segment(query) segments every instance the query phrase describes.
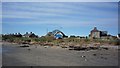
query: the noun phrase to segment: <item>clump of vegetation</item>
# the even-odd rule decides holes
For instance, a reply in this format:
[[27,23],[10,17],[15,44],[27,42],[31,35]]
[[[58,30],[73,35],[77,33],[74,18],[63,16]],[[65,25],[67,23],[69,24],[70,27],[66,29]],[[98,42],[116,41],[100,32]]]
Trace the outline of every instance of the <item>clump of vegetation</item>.
[[36,37],[22,37],[21,35],[17,36],[13,35],[3,35],[2,38],[3,41],[11,42],[16,43],[32,43],[30,42],[39,43],[51,43],[56,45],[60,44],[64,44],[62,43],[66,44],[73,43],[71,44],[78,45],[76,44],[81,45],[93,43],[107,44],[116,45],[120,45],[120,40],[118,39],[97,39],[83,38],[74,37],[74,36],[67,38],[60,39],[56,39],[52,36],[48,36]]

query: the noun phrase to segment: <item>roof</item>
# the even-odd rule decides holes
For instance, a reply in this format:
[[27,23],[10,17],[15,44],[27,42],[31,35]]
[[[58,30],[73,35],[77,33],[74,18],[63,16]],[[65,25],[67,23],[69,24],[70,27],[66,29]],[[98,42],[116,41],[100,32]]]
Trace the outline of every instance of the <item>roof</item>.
[[90,32],[99,32],[99,30],[97,30],[97,27],[93,27],[95,28]]
[[[51,31],[53,32],[48,32],[46,36],[55,36],[60,37],[62,34],[62,37],[65,37],[65,34],[61,31],[56,29],[56,30]],[[60,35],[59,36],[59,34],[60,34]]]
[[56,29],[57,30],[54,30],[52,31],[53,35],[60,33],[64,36],[66,35],[61,31]]

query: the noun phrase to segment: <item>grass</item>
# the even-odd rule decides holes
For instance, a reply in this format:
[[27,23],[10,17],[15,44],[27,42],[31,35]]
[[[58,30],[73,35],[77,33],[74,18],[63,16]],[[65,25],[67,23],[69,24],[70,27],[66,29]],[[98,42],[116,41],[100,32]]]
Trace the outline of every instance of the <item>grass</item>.
[[72,38],[58,39],[54,39],[56,38],[49,36],[45,36],[47,37],[43,36],[38,38],[34,38],[22,37],[17,37],[7,36],[3,36],[2,39],[4,41],[18,43],[26,42],[31,43],[29,42],[40,43],[51,43],[56,45],[60,44],[64,44],[63,43],[67,45],[68,44],[77,45],[81,45],[93,43],[107,44],[114,45],[120,45],[120,40],[116,39],[103,39],[105,40],[101,39],[95,39],[85,38],[79,39],[81,38],[77,39],[79,38]]

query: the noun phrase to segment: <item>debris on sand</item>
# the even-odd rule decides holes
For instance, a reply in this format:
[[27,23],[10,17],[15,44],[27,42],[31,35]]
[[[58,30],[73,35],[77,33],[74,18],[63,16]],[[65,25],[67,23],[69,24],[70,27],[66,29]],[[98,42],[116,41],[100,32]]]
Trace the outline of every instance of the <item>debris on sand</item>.
[[69,48],[74,48],[74,46],[69,46]]
[[29,45],[21,45],[23,46],[19,46],[22,47],[29,47]]
[[87,59],[84,60],[87,61]]
[[86,47],[74,46],[69,46],[69,50],[77,50],[78,51],[83,50],[87,50],[87,48]]
[[27,49],[30,51],[32,49]]
[[100,47],[94,46],[88,47],[76,46],[69,46],[69,50],[74,50],[78,51],[85,50],[83,51],[94,50],[102,50],[100,49],[108,50],[108,48],[106,47]]
[[74,46],[69,46],[69,50],[74,50]]
[[107,60],[107,58],[105,57],[101,57],[101,59],[103,59]]
[[48,48],[50,46],[44,46],[44,48]]
[[87,60],[86,56],[82,55],[81,57],[84,58],[84,61],[88,61]]
[[100,48],[98,47],[89,47],[89,49],[94,50],[96,50]]
[[73,50],[75,49],[69,48],[69,50]]
[[96,56],[98,54],[93,54],[93,56]]
[[87,48],[83,47],[74,47],[74,50],[79,50],[77,51],[83,50],[87,50]]
[[63,46],[60,47],[62,48],[68,48],[68,47],[63,45]]
[[81,56],[82,58],[87,56]]
[[53,46],[53,44],[49,43],[44,43],[41,45],[46,46]]
[[102,49],[108,50],[108,48],[106,47],[102,47]]

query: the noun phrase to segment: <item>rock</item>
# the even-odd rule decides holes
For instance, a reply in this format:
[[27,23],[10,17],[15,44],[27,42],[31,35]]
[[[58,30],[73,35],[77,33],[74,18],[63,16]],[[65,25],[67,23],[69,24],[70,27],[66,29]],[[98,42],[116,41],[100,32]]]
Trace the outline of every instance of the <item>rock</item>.
[[22,47],[29,47],[29,45],[21,45],[23,46],[19,46]]
[[27,49],[30,51],[32,49]]
[[98,54],[93,54],[93,56],[96,56]]
[[87,59],[84,60],[87,61]]
[[105,57],[100,57],[103,59],[107,60],[107,58]]
[[76,46],[78,47],[74,47],[74,50],[78,50],[78,51],[82,50],[86,50],[88,49],[84,47],[80,47]]
[[108,48],[107,47],[103,47],[103,49],[108,50]]
[[74,48],[74,46],[69,46],[69,48]]
[[75,50],[72,48],[68,49],[71,50]]
[[82,58],[87,56],[81,56]]
[[69,48],[66,46],[60,46],[63,48]]

